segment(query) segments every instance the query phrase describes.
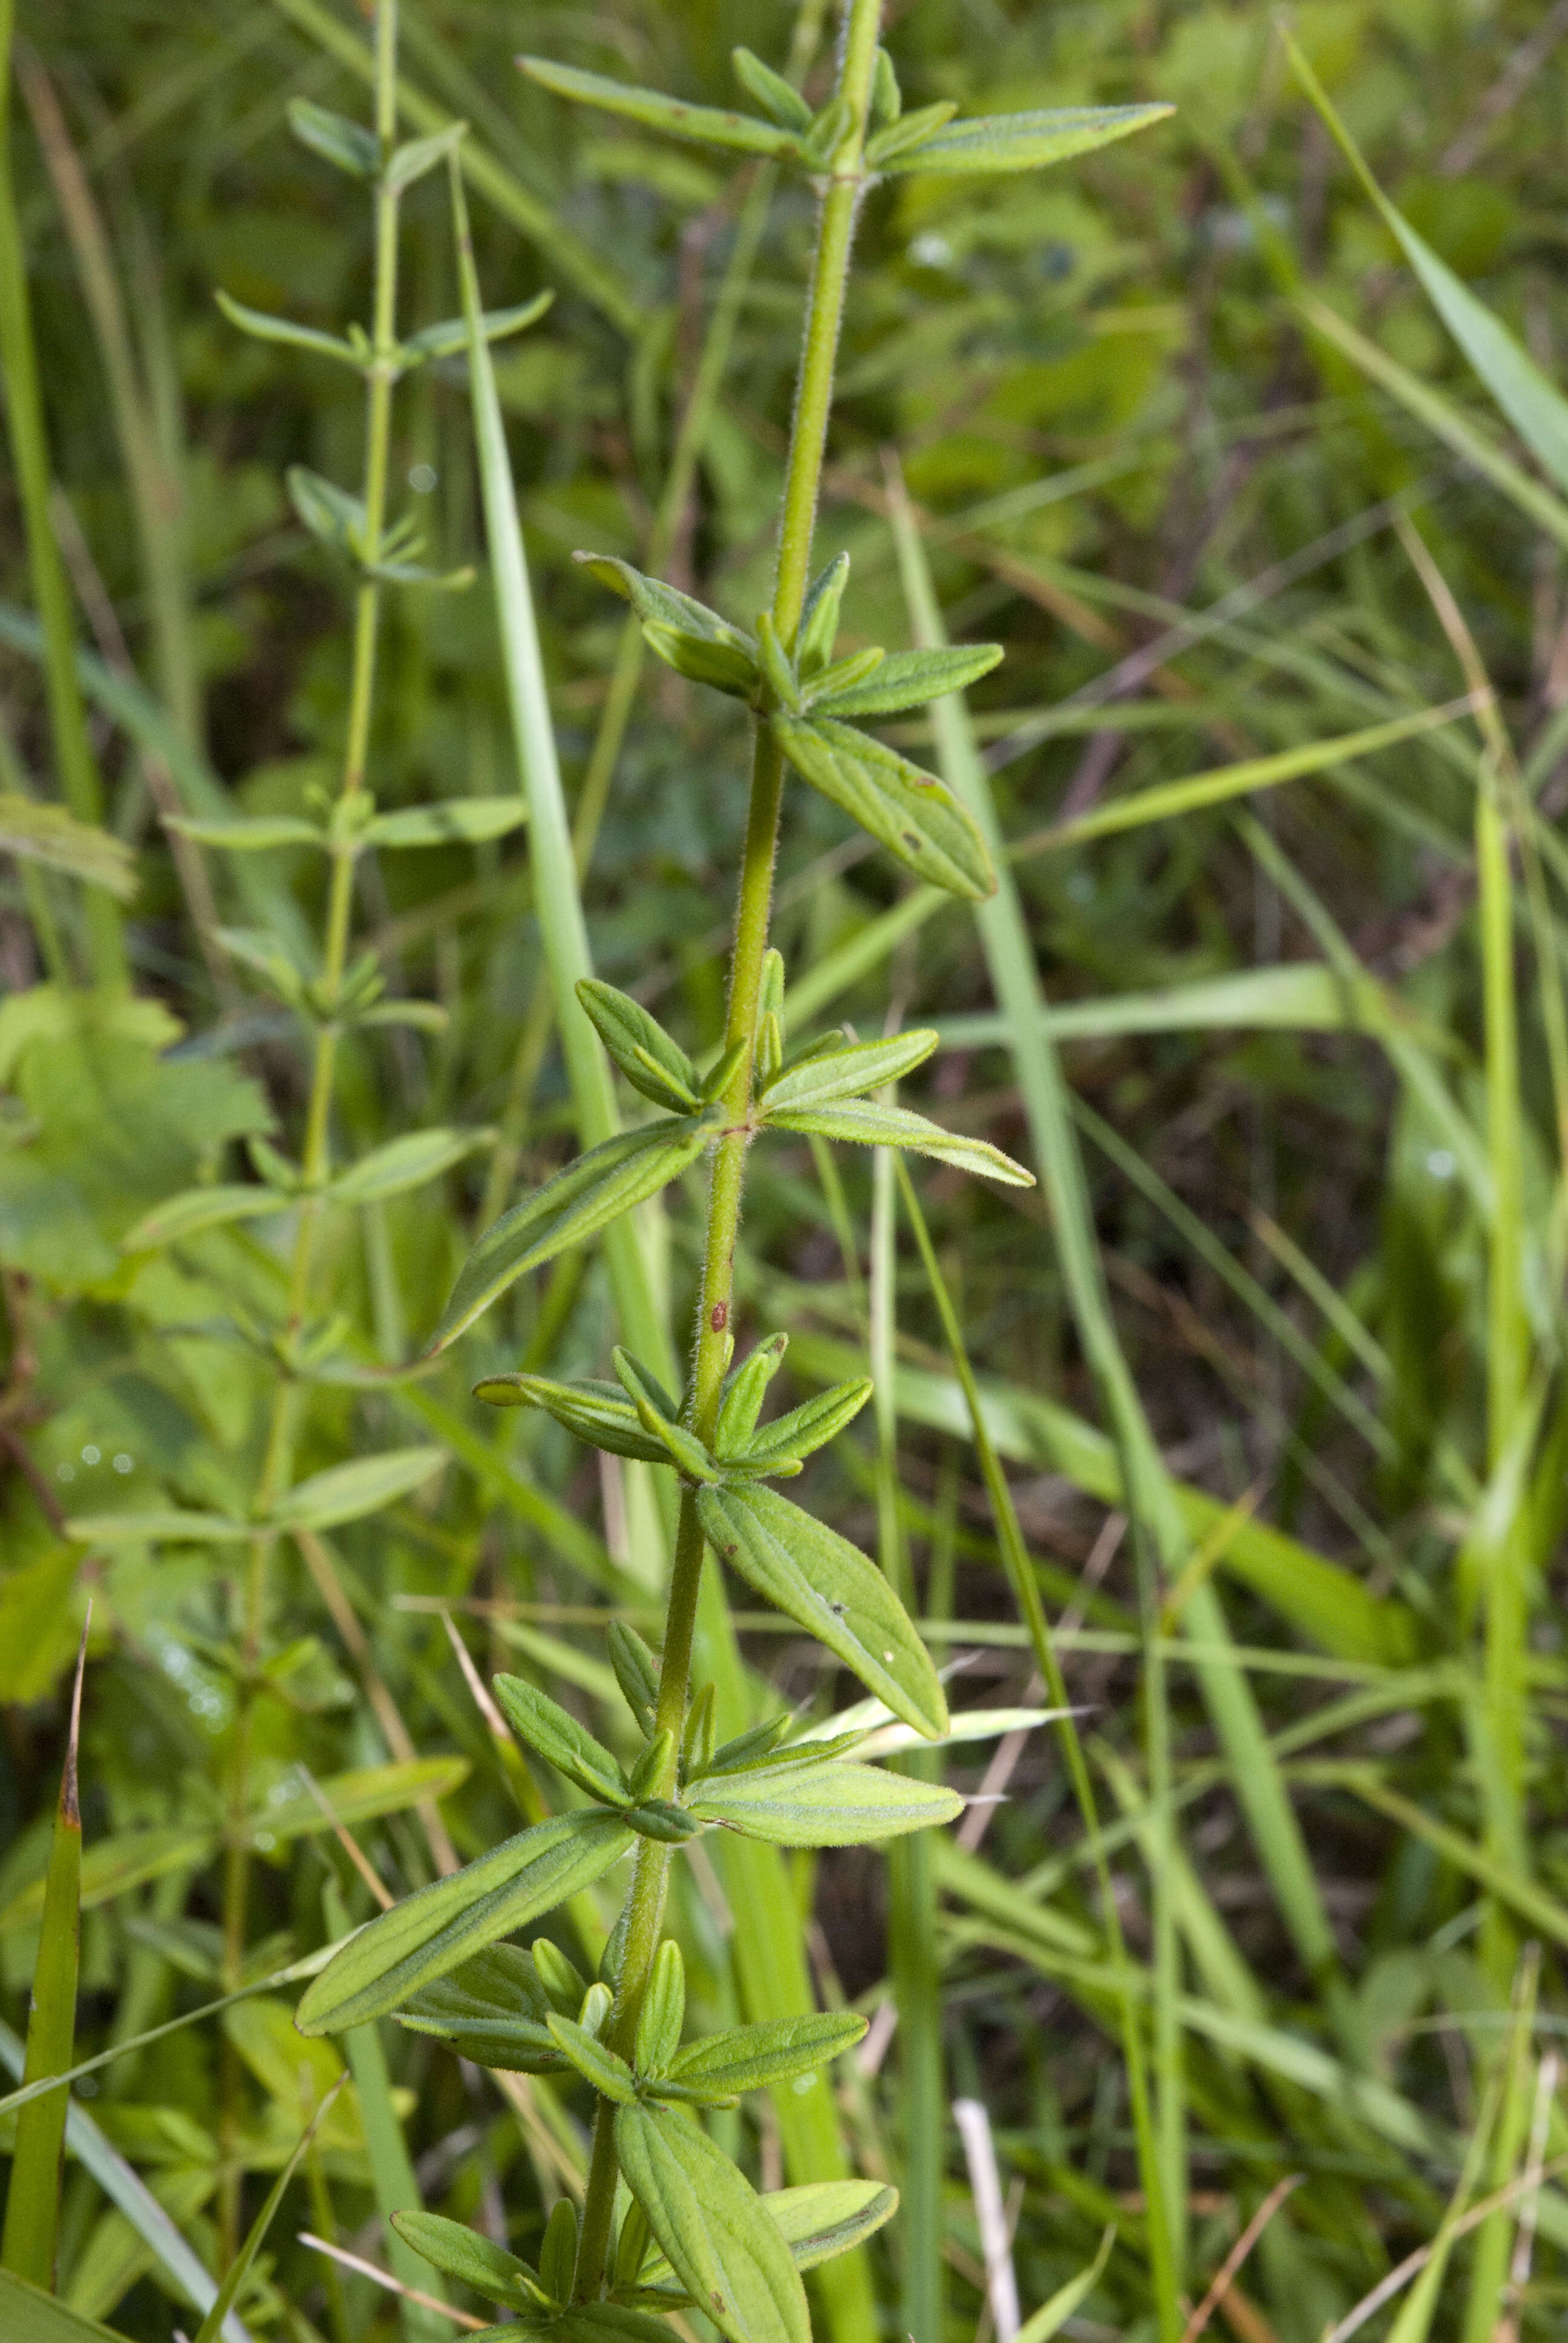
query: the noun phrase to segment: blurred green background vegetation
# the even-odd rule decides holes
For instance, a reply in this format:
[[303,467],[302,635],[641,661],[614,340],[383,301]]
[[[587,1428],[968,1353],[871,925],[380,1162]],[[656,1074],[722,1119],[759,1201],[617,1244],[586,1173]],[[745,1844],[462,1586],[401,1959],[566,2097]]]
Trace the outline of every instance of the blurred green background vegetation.
[[[1137,138],[1039,179],[911,177],[870,194],[857,256],[818,554],[852,560],[841,649],[911,638],[888,510],[896,457],[954,639],[997,639],[1006,662],[970,696],[1004,831],[1020,841],[1141,790],[1436,708],[1491,682],[1502,731],[1470,719],[1166,821],[1034,847],[1014,867],[1071,1091],[1105,1273],[1126,1358],[1172,1473],[1197,1493],[1192,1583],[1171,1590],[1172,1809],[1151,1808],[1131,1564],[1116,1470],[1039,1193],[982,1190],[928,1166],[920,1178],[1099,1781],[1131,1955],[1150,1960],[1150,1865],[1174,1881],[1195,2303],[1276,2182],[1302,2176],[1209,2315],[1242,2343],[1312,2343],[1436,2229],[1473,2145],[1473,2197],[1568,2146],[1551,2064],[1568,1938],[1562,1157],[1553,1074],[1568,806],[1568,535],[1523,508],[1465,456],[1464,429],[1531,471],[1294,75],[1262,0],[910,0],[885,35],[910,104],[967,110],[1167,99],[1178,111]],[[90,1906],[85,1917],[78,2056],[127,2038],[216,1993],[229,1742],[239,1671],[230,1552],[204,1544],[90,1543],[66,1521],[129,1505],[242,1514],[254,1485],[275,1371],[286,1220],[127,1257],[121,1240],[160,1201],[200,1180],[247,1177],[242,1141],[294,1145],[306,1097],[294,1017],[256,980],[257,955],[280,945],[309,974],[324,865],[305,850],[239,863],[165,827],[182,809],[298,816],[333,785],[346,722],[347,595],[283,487],[289,466],[351,482],[360,464],[362,396],[308,350],[245,339],[218,290],[336,333],[365,315],[368,209],[288,135],[298,97],[362,116],[365,22],[332,0],[21,2],[11,156],[55,484],[106,829],[131,860],[127,983],[91,982],[101,890],[23,851],[0,870],[0,1969],[10,2027],[23,2029],[72,1663],[93,1600],[82,1766]],[[311,1298],[353,1373],[310,1383],[300,1470],[432,1442],[446,1463],[376,1519],[286,1552],[274,1645],[253,1704],[259,1862],[244,1949],[261,1977],[321,1942],[327,1882],[368,1912],[365,1885],[299,1782],[374,1775],[339,1812],[399,1891],[516,1827],[517,1766],[498,1753],[439,1614],[481,1672],[519,1666],[609,1733],[602,1623],[653,1615],[647,1469],[599,1470],[556,1425],[481,1411],[472,1381],[519,1363],[597,1374],[614,1338],[599,1260],[524,1284],[440,1372],[378,1388],[367,1371],[421,1349],[482,1216],[563,1159],[574,1122],[541,966],[526,836],[365,859],[359,939],[391,1001],[436,1003],[440,1031],[389,1024],[345,1048],[334,1139],[344,1159],[427,1124],[477,1135],[433,1186],[334,1216]],[[487,300],[555,293],[533,330],[497,353],[568,795],[592,772],[584,889],[598,971],[635,992],[696,1052],[716,1041],[744,795],[745,718],[663,671],[645,672],[616,749],[604,733],[619,608],[572,564],[574,548],[643,561],[661,528],[665,576],[748,625],[766,599],[812,198],[775,194],[743,269],[732,266],[749,170],[654,138],[529,86],[518,50],[732,103],[731,45],[780,62],[796,22],[783,0],[612,0],[594,8],[404,0],[407,127],[468,123],[469,198]],[[1042,1734],[944,1754],[949,1779],[1001,1802],[974,1807],[931,1855],[932,1927],[890,1898],[880,1856],[831,1854],[783,1869],[761,1932],[800,1947],[812,1991],[869,2014],[879,2060],[849,2061],[809,2125],[788,2108],[733,2120],[736,2152],[774,2186],[846,2153],[861,2170],[925,2171],[942,2209],[943,2298],[915,2343],[984,2342],[996,2314],[956,2128],[913,2122],[889,1976],[940,2045],[942,2097],[983,2103],[1000,2163],[1023,2313],[1118,2237],[1067,2329],[1087,2342],[1152,2334],[1123,2074],[1091,1874],[1056,1746]],[[1520,0],[1306,0],[1291,29],[1409,225],[1555,380],[1566,341],[1568,11]],[[129,2338],[194,2326],[151,2205],[214,2267],[226,2185],[250,2210],[292,2145],[301,2060],[286,1991],[108,2066],[89,2107],[100,2145],[67,2163],[61,2293]],[[257,2268],[242,2314],[256,2337],[393,2333],[399,2314],[367,2280],[337,2281],[302,2227],[384,2260],[377,2157],[391,2121],[427,2204],[534,2248],[550,2202],[581,2165],[587,2097],[540,2080],[518,2111],[430,2044],[385,2029],[392,2097],[342,2099]],[[936,1111],[1028,1158],[1030,1133],[971,912],[950,903],[900,935],[900,874],[814,795],[795,791],[784,835],[776,931],[817,1016],[942,1028]],[[961,1661],[955,1704],[1038,1696],[919,1255],[896,1252],[898,1487],[920,1614]],[[381,809],[517,788],[493,605],[483,587],[387,598],[369,779]],[[793,1395],[861,1371],[871,1184],[869,1161],[801,1148],[759,1154],[739,1265],[749,1325],[790,1330]],[[1455,2248],[1402,2342],[1560,2333],[1568,2301],[1568,2195],[1543,2190],[1521,2254],[1517,2197]],[[415,515],[438,569],[483,561],[465,362],[427,364],[398,395],[394,507]],[[0,480],[0,846],[59,798],[18,504]],[[1261,1721],[1261,1762],[1298,1815],[1311,1861],[1303,1883],[1219,1736],[1211,1673],[1234,1682],[1235,1655],[1178,1643],[1198,1580],[1216,1590]],[[678,1924],[709,2024],[754,1996],[718,1869],[687,1875]],[[458,310],[443,179],[405,202],[402,314],[415,327]],[[898,2224],[817,2301],[836,2343],[908,2326]],[[1489,959],[1473,840],[1478,789],[1503,776],[1529,802]],[[693,1295],[700,1177],[640,1210],[671,1327]],[[811,1468],[814,1502],[868,1541],[876,1481],[869,1426]],[[750,1612],[746,1657],[794,1702],[853,1696]],[[717,395],[699,408],[690,493],[658,514],[715,316],[734,320]],[[1514,1674],[1488,1677],[1477,1620],[1504,1578],[1519,1613]],[[1378,382],[1303,315],[1316,300],[1404,371]],[[1517,976],[1517,1048],[1499,1023],[1501,970]],[[923,719],[885,728],[923,762]]]

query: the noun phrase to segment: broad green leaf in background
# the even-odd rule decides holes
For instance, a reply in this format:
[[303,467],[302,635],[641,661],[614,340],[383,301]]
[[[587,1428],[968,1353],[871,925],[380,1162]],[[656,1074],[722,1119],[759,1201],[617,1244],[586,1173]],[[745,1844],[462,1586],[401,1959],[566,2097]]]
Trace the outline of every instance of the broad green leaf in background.
[[169,1199],[138,1222],[121,1240],[122,1249],[130,1253],[154,1251],[211,1228],[264,1217],[289,1209],[294,1200],[274,1189],[253,1183],[236,1183],[193,1189]]
[[111,832],[77,820],[65,807],[33,799],[11,789],[0,789],[0,851],[62,872],[83,882],[105,889],[125,901],[136,893],[137,884],[132,850]]
[[596,1811],[560,1815],[519,1834],[454,1875],[413,1894],[352,1937],[303,1996],[296,2020],[305,2033],[338,2032],[390,2012],[430,1982],[588,1885],[633,1845],[635,1835],[615,1815]]
[[749,1584],[835,1653],[888,1706],[923,1734],[935,1736],[947,1730],[949,1711],[930,1654],[884,1576],[859,1549],[775,1492],[759,1486],[699,1489],[696,1507],[705,1534],[713,1548]]
[[518,1278],[568,1249],[583,1243],[693,1164],[713,1133],[709,1116],[675,1119],[623,1133],[591,1149],[496,1222],[469,1254],[429,1345],[432,1351],[443,1350]]
[[357,1206],[380,1202],[431,1181],[471,1153],[492,1143],[494,1133],[487,1130],[467,1131],[435,1128],[406,1133],[376,1149],[332,1180],[327,1193],[334,1203]]
[[687,2290],[733,2343],[809,2343],[810,2329],[803,2288],[788,2245],[766,2209],[733,2163],[698,2126],[678,2111],[661,2112],[636,2104],[617,2109],[615,2136],[622,2173],[660,2247]]
[[922,879],[966,900],[984,900],[996,883],[988,853],[972,819],[940,781],[884,744],[830,717],[796,716],[780,710],[768,719],[789,761],[799,774]]
[[505,836],[523,826],[528,814],[525,801],[513,796],[450,798],[425,805],[376,814],[359,835],[364,844],[379,849],[427,848],[447,842],[480,843]]
[[364,1517],[419,1487],[446,1463],[446,1451],[433,1446],[420,1446],[361,1457],[308,1476],[281,1495],[269,1517],[272,1525],[281,1529],[323,1529]]

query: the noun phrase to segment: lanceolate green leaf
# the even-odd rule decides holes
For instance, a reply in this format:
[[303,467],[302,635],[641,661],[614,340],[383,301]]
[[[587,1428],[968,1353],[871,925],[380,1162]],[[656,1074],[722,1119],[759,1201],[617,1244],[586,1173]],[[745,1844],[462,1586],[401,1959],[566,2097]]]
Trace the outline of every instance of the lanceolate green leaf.
[[257,816],[254,817],[170,817],[166,826],[200,843],[229,851],[250,852],[308,845],[326,851],[330,842],[320,826],[302,818],[285,816]]
[[691,1061],[646,1009],[628,996],[598,980],[583,980],[577,987],[578,998],[611,1058],[637,1090],[656,1103],[677,1113],[689,1112],[699,1103],[700,1080]]
[[883,744],[829,717],[794,716],[781,710],[768,719],[785,754],[797,771],[921,878],[963,899],[980,901],[993,890],[995,880],[989,856],[972,819],[940,781]]
[[871,1382],[862,1379],[834,1386],[755,1432],[737,1453],[736,1459],[753,1470],[806,1456],[830,1441],[856,1417],[871,1395]]
[[[800,2185],[764,2194],[761,2201],[784,2237],[798,2269],[810,2269],[861,2243],[887,2222],[899,2207],[899,2192],[891,2187],[869,2180],[847,2179]],[[676,2306],[678,2298],[674,2274],[667,2261],[656,2257],[643,2268],[642,2288],[651,2297],[661,2297]]]
[[756,646],[750,636],[689,596],[640,572],[619,558],[578,550],[573,558],[612,591],[631,603],[640,619],[662,625],[673,631],[729,647],[755,659]]
[[968,175],[1018,172],[1052,166],[1106,145],[1167,117],[1174,110],[1166,104],[1049,109],[950,122],[917,145],[894,154],[881,167],[890,173],[933,171]]
[[448,799],[417,807],[375,815],[361,834],[364,844],[379,849],[407,849],[430,847],[448,842],[478,843],[502,837],[523,826],[528,815],[526,804],[518,798],[492,796]]
[[885,654],[867,679],[841,689],[821,689],[811,697],[811,708],[819,715],[859,718],[890,714],[922,704],[950,692],[964,689],[997,667],[1003,654],[999,645],[980,645],[940,650],[918,649]]
[[636,87],[548,60],[526,55],[518,61],[529,77],[559,96],[621,116],[676,137],[776,158],[794,158],[800,153],[800,138],[775,124],[741,114],[687,104],[659,92]]
[[899,1080],[926,1061],[938,1045],[939,1035],[931,1029],[913,1028],[886,1040],[829,1050],[784,1070],[763,1093],[766,1110],[803,1108],[852,1096]]
[[581,2026],[551,2010],[545,2024],[564,2057],[601,2096],[619,2105],[629,2105],[637,2098],[631,2068],[604,2044]]
[[286,318],[262,312],[236,300],[219,288],[215,297],[225,317],[239,330],[259,339],[299,348],[361,371],[363,363],[361,354],[346,339]]
[[[455,317],[419,330],[401,341],[400,357],[406,364],[452,356],[467,347],[468,327],[466,317]],[[535,323],[553,303],[553,291],[546,289],[528,302],[501,310],[484,312],[478,322],[486,343],[492,343],[520,331]]]
[[619,1769],[610,1752],[569,1713],[521,1678],[503,1674],[493,1680],[496,1697],[512,1728],[529,1747],[597,1799],[619,1804],[623,1794]]
[[718,2095],[742,2093],[804,2074],[854,2047],[866,2032],[866,2022],[855,2013],[827,2013],[808,2016],[780,2019],[706,2036],[678,2051],[668,2070],[671,2081]]
[[637,1411],[618,1386],[601,1383],[558,1383],[539,1376],[514,1373],[486,1378],[475,1385],[475,1395],[497,1406],[537,1406],[546,1411],[585,1443],[608,1452],[644,1461],[662,1463],[670,1461],[665,1443],[644,1428]]
[[548,2298],[527,2264],[466,2225],[440,2216],[417,2210],[395,2214],[392,2223],[399,2235],[433,2267],[490,2300],[522,2312],[537,2314]]
[[444,1349],[518,1277],[571,1247],[580,1245],[694,1162],[711,1134],[713,1116],[678,1118],[618,1135],[588,1151],[494,1224],[470,1253],[430,1344],[432,1351]]
[[398,2023],[412,2031],[427,2034],[447,2042],[457,2055],[480,2065],[513,2071],[559,2071],[566,2064],[543,2022],[549,2006],[528,1953],[517,1946],[498,1942],[463,1964],[457,1970],[423,1987],[395,2012]]
[[868,1844],[953,1821],[962,1810],[962,1798],[943,1785],[840,1758],[823,1763],[806,1756],[798,1765],[780,1763],[707,1777],[689,1793],[687,1804],[693,1815],[776,1845],[799,1847]]
[[359,1519],[421,1486],[446,1461],[446,1451],[430,1445],[387,1452],[357,1459],[310,1476],[284,1493],[269,1517],[276,1527],[320,1529]]
[[769,1126],[867,1145],[903,1148],[929,1155],[970,1172],[993,1178],[1010,1185],[1033,1186],[1034,1175],[989,1142],[951,1132],[908,1110],[869,1100],[852,1100],[778,1112],[767,1111]]
[[126,1252],[151,1252],[214,1227],[281,1212],[290,1208],[293,1199],[273,1189],[256,1184],[237,1183],[193,1189],[168,1200],[146,1216],[120,1241]]
[[593,1810],[558,1816],[520,1834],[449,1877],[417,1892],[353,1936],[307,1990],[296,2020],[306,2034],[337,2032],[395,2010],[423,1986],[588,1886],[631,1847],[635,1835],[614,1815]]
[[362,1205],[383,1201],[426,1183],[492,1141],[493,1132],[437,1128],[406,1133],[377,1149],[333,1180],[327,1192],[332,1202],[346,1205]]
[[709,2137],[679,2111],[660,2112],[637,2104],[617,2109],[614,2132],[623,2176],[688,2294],[734,2343],[809,2343],[809,2322],[799,2277],[783,2236],[738,2169]]
[[859,1550],[775,1492],[758,1486],[700,1489],[695,1501],[704,1532],[716,1552],[752,1587],[834,1652],[890,1709],[921,1732],[935,1736],[948,1729],[947,1704],[931,1659],[885,1577]]

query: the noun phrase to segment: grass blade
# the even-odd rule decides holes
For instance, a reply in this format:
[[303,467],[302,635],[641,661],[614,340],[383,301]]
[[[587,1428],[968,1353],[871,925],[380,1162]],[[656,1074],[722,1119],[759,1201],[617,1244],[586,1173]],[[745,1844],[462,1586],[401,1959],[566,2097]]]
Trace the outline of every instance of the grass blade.
[[[90,740],[76,669],[71,603],[50,515],[50,466],[23,244],[13,185],[10,133],[15,0],[0,0],[0,371],[5,382],[5,419],[22,509],[31,583],[43,637],[45,679],[56,771],[65,802],[78,820],[96,825],[104,812],[102,782]],[[93,976],[103,984],[125,981],[124,946],[117,907],[101,890],[93,890],[85,900],[85,914]]]
[[216,2343],[242,2285],[266,2237],[296,2171],[347,2077],[342,2077],[325,2095],[286,2160],[199,2328],[193,2343]]
[[[899,2262],[901,2282],[900,2324],[915,2343],[939,2343],[943,2332],[943,2202],[947,2104],[943,2070],[941,1985],[937,1947],[936,1889],[929,1834],[920,1833],[889,1848],[889,1962],[898,2020],[900,2185]],[[877,1438],[878,1557],[883,1571],[908,1610],[915,1608],[912,1575],[898,1514],[897,1423],[893,1347],[896,1285],[895,1154],[879,1147],[873,1151],[869,1291],[869,1359]],[[915,1754],[905,1761],[905,1770],[929,1779],[935,1774],[930,1760]],[[890,1086],[878,1095],[890,1103]]]
[[[63,2074],[72,2066],[78,1971],[82,1836],[77,1775],[81,1699],[86,1652],[86,1629],[84,1625],[73,1691],[69,1731],[46,1877],[40,1942],[34,1972],[24,2080],[30,2085],[49,2075]],[[0,2259],[5,2266],[45,2290],[54,2287],[68,2086],[30,2102],[18,2115]]]

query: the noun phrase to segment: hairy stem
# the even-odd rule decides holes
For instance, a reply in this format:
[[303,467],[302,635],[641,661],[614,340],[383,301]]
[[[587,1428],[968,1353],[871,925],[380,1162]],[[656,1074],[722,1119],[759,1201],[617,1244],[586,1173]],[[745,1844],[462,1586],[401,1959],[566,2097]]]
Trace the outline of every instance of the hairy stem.
[[[705,1443],[712,1439],[729,1353],[734,1252],[749,1142],[753,1047],[769,932],[783,774],[781,753],[765,725],[757,729],[731,965],[724,1047],[741,1051],[725,1101],[727,1125],[714,1151],[698,1322],[690,1374],[692,1428]],[[786,477],[772,616],[781,643],[792,646],[806,592],[839,335],[861,183],[861,166],[880,15],[880,0],[849,0],[839,86],[851,115],[822,192]],[[704,1544],[692,1486],[684,1485],[666,1620],[656,1733],[668,1730],[678,1746],[685,1719]],[[642,1839],[629,1891],[621,1974],[608,2039],[623,2056],[630,2057],[644,1993],[659,1939],[669,1860],[668,1845]],[[618,2174],[611,2103],[600,2100],[573,2289],[579,2301],[597,2298],[603,2283]],[[675,1787],[673,1753],[670,1774],[658,1788],[667,1796]]]

